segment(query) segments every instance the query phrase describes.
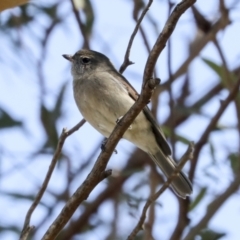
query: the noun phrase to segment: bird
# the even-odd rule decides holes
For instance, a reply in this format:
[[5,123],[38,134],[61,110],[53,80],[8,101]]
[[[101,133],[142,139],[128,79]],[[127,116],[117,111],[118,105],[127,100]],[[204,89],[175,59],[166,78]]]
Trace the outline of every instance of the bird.
[[[64,54],[62,56],[71,62],[71,72],[73,79],[73,92],[75,101],[78,108],[85,120],[104,136],[108,138],[113,130],[118,120],[125,115],[138,98],[139,94],[124,76],[118,72],[107,56],[99,52],[87,49],[83,49],[76,52],[74,55]],[[124,134],[123,138],[129,141],[148,154],[158,167],[160,168],[167,178],[171,176],[178,164],[173,160],[171,149],[163,133],[156,120],[147,105],[143,109],[138,115]],[[192,184],[186,175],[181,170],[171,183],[171,187],[178,196],[184,199],[192,194]]]

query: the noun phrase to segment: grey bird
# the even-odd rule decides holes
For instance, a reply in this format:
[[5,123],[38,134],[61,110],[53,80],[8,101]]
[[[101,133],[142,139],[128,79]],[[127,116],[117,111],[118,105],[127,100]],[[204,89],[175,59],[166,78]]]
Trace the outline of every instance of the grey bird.
[[[72,55],[65,54],[62,56],[72,63],[71,71],[73,78],[73,82],[74,98],[79,109],[84,118],[99,132],[107,138],[108,138],[115,126],[118,119],[126,114],[126,113],[135,102],[139,95],[129,82],[118,72],[107,57],[99,52],[88,50],[81,50]],[[171,156],[171,150],[164,135],[150,111],[147,105],[139,114],[125,133],[123,137],[134,144],[139,148],[146,152],[167,177],[171,176],[177,165]],[[183,172],[180,172],[178,176],[173,180],[171,186],[175,192],[179,197],[184,198],[192,193],[192,184]]]

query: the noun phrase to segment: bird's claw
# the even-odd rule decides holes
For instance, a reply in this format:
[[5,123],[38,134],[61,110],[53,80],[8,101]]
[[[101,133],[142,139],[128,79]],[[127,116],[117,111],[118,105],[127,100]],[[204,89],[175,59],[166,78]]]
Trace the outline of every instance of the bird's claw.
[[[105,145],[108,139],[106,138],[105,137],[101,145],[101,150],[104,151],[105,151],[106,147],[105,149]],[[117,154],[118,153],[116,149],[114,149],[114,153]]]
[[[117,125],[123,117],[124,116],[120,116],[116,121]],[[128,128],[130,131],[132,129],[132,125],[131,124]]]

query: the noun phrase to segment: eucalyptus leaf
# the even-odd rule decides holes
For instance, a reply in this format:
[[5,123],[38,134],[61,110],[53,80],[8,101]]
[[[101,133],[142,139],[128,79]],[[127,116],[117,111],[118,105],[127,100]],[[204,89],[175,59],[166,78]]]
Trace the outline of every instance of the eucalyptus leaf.
[[200,232],[199,236],[201,237],[201,240],[216,240],[220,239],[225,236],[226,236],[226,233],[220,232],[215,231],[210,229],[204,229]]
[[189,207],[189,211],[192,211],[202,200],[206,194],[207,193],[207,189],[208,188],[205,187],[201,188],[201,189],[197,196],[191,203]]
[[2,129],[14,127],[22,127],[23,123],[21,121],[14,119],[11,115],[1,108],[0,109],[0,129]]

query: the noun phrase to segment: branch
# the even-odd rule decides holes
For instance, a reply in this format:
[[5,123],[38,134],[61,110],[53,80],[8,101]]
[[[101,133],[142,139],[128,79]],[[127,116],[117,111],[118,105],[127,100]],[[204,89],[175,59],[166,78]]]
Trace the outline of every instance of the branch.
[[142,13],[138,21],[130,38],[125,55],[123,64],[121,66],[119,70],[120,73],[123,73],[128,66],[134,63],[129,60],[129,59],[131,47],[132,47],[133,41],[136,35],[141,23],[143,19],[150,7],[153,1],[154,0],[149,0],[149,1]]
[[152,76],[156,62],[160,54],[165,47],[167,41],[171,35],[176,26],[177,23],[182,14],[197,1],[195,0],[184,0],[186,1],[181,1],[174,9],[167,21],[152,50],[148,58],[146,66],[144,72],[144,76],[143,87],[148,79]]
[[68,131],[65,128],[63,129],[57,145],[57,148],[55,152],[48,170],[43,183],[31,206],[28,211],[26,215],[24,225],[20,236],[20,240],[28,239],[27,238],[33,226],[29,227],[31,216],[33,212],[41,200],[42,197],[47,187],[54,169],[57,162],[60,156],[64,142],[65,142],[66,138],[76,131],[86,122],[83,118],[78,124]]
[[[96,212],[98,208],[98,206],[108,199],[112,198],[116,193],[117,195],[117,190],[120,189],[127,179],[128,179],[129,175],[123,174],[124,175],[118,177],[111,181],[108,187],[90,204],[86,208],[82,214],[77,219],[72,221],[70,225],[65,229],[61,235],[62,239],[70,239],[73,235],[78,233],[85,227],[88,220],[90,216]],[[141,168],[145,163],[148,159],[148,156],[138,149],[136,149],[130,158],[126,166],[122,172],[124,173],[125,171],[130,172],[134,172],[136,168]],[[208,92],[199,100],[190,107],[190,109],[199,109],[210,99],[222,89],[222,84],[218,84]],[[175,126],[177,126],[187,119],[186,118],[190,115],[182,112],[178,112],[176,119]],[[185,203],[189,200],[187,199],[184,200],[180,201],[180,207],[183,201],[184,203],[183,208],[186,208]],[[170,126],[170,120],[168,120],[162,125]],[[183,222],[183,218],[179,219],[180,226]],[[183,210],[186,213],[188,210],[188,208]],[[178,231],[175,236],[180,236]],[[234,73],[237,75],[237,68]],[[170,239],[176,239],[175,237]],[[180,209],[181,212],[181,206]],[[136,161],[137,158],[137,163]]]
[[205,144],[207,141],[210,134],[216,125],[218,121],[229,104],[237,95],[239,91],[240,79],[240,77],[233,87],[228,96],[225,100],[221,102],[221,105],[214,117],[212,119],[199,140],[196,145],[194,154],[194,158],[191,165],[189,173],[189,176],[190,180],[193,180],[194,175],[197,164],[199,154],[202,148]]
[[122,171],[121,170],[122,174],[117,177],[113,177],[109,183],[108,187],[99,194],[92,202],[85,206],[84,211],[80,214],[78,218],[73,220],[61,233],[59,237],[59,240],[71,239],[75,234],[77,234],[85,229],[90,217],[98,211],[98,207],[104,202],[115,197],[119,194],[119,189],[121,189],[123,185],[132,175],[128,173],[133,173],[137,171],[143,167],[150,159],[148,155],[140,149],[136,149],[132,154],[126,165]]
[[90,49],[89,41],[87,36],[86,34],[85,25],[83,24],[79,15],[79,11],[76,8],[73,0],[71,0],[72,8],[73,12],[75,17],[81,33],[82,33],[82,36],[84,41],[83,48]]
[[206,214],[205,215],[199,222],[196,226],[192,228],[184,239],[185,240],[192,240],[199,232],[201,230],[206,227],[209,221],[210,220],[211,220],[213,216],[229,197],[238,190],[240,183],[240,174],[238,174],[235,179],[223,193],[215,198],[215,200],[210,203],[207,208]]
[[45,240],[55,239],[58,234],[68,221],[71,217],[79,205],[88,197],[91,192],[95,187],[102,179],[102,173],[104,172],[110,157],[120,139],[133,121],[148,102],[151,97],[153,90],[159,82],[159,79],[151,79],[152,75],[156,61],[161,51],[165,46],[167,40],[170,36],[179,18],[184,11],[193,4],[197,0],[187,0],[177,5],[164,28],[151,52],[146,64],[143,81],[142,90],[140,95],[136,102],[119,122],[116,126],[105,145],[105,149],[101,153],[98,158],[92,170],[83,183],[76,191],[66,204],[59,215],[52,224],[44,235],[42,239]]
[[146,105],[151,97],[153,91],[157,84],[159,84],[159,80],[150,78],[148,82],[143,89],[138,99],[130,109],[119,122],[114,129],[112,133],[108,139],[105,145],[104,149],[99,156],[94,166],[89,174],[83,183],[75,192],[72,196],[67,202],[59,215],[51,225],[43,236],[42,240],[52,240],[56,238],[59,233],[65,225],[82,202],[87,199],[89,195],[96,186],[104,179],[103,174],[110,158],[118,142],[133,121]]
[[200,39],[197,39],[195,43],[194,41],[194,47],[190,53],[189,57],[185,60],[183,64],[179,67],[175,73],[173,74],[172,79],[170,79],[161,85],[161,88],[158,87],[156,90],[157,95],[158,94],[162,91],[169,88],[167,87],[172,84],[175,80],[186,72],[189,65],[193,60],[196,56],[198,56],[200,52],[206,45],[208,43],[214,39],[219,31],[224,29],[231,23],[228,17],[229,16],[225,16],[223,17],[222,17],[212,26],[211,31],[210,31]]
[[194,143],[192,142],[191,142],[187,150],[183,156],[182,157],[177,167],[172,174],[163,185],[160,189],[160,190],[155,193],[154,195],[150,196],[145,204],[140,218],[137,224],[131,233],[128,237],[127,240],[133,240],[136,236],[138,232],[142,229],[146,216],[147,211],[150,205],[167,189],[170,185],[174,178],[178,176],[180,171],[188,160],[193,158],[194,147]]

